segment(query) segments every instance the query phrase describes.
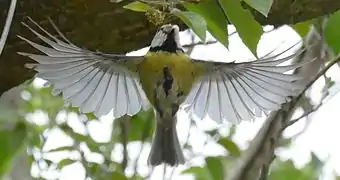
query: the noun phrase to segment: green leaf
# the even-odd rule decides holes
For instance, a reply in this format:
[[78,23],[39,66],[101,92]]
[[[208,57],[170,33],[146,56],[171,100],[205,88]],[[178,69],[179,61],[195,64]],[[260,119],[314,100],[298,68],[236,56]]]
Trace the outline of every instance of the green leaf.
[[68,135],[74,139],[79,142],[83,142],[82,141],[86,142],[91,138],[88,136],[82,135],[77,133],[73,131],[73,129],[68,126],[69,125],[63,124],[61,126],[60,124],[60,129],[61,129]]
[[43,160],[45,161],[48,166],[51,166],[53,163],[54,162],[48,159]]
[[15,123],[13,122],[19,120],[19,115],[17,111],[13,108],[11,108],[8,106],[4,104],[0,104],[0,122],[4,120],[8,121],[12,121],[10,122]]
[[310,23],[309,21],[306,21],[302,22],[295,24],[291,26],[301,37],[305,37],[308,33],[310,29]]
[[315,168],[311,163],[306,165],[306,166],[301,169],[297,169],[294,165],[292,161],[290,160],[285,161],[275,160],[268,179],[271,180],[288,180],[292,179],[305,180],[317,180],[318,178],[318,172]]
[[40,136],[41,134],[37,132],[32,132],[31,130],[31,135],[32,133],[30,140],[31,145],[38,147],[42,147],[43,146],[42,141]]
[[238,146],[232,141],[228,138],[223,138],[219,139],[218,143],[224,147],[230,154],[231,156],[235,156],[236,157],[240,156],[241,151],[240,150]]
[[222,162],[220,157],[208,157],[205,159],[207,164],[206,166],[209,171],[211,175],[214,180],[221,180],[225,179],[224,177],[225,173],[224,170],[224,166]]
[[88,147],[91,151],[92,152],[102,153],[101,152],[101,151],[99,147],[101,144],[97,143],[92,140],[91,141],[87,140],[89,141],[86,141],[86,143]]
[[245,2],[250,6],[259,12],[266,17],[267,17],[273,3],[273,0],[244,0],[244,2]]
[[129,4],[124,6],[123,8],[138,12],[145,12],[151,9],[151,7],[147,4],[143,3],[139,1],[134,1],[136,2],[129,3]]
[[153,133],[154,122],[155,122],[153,110],[149,110],[147,111],[142,111],[138,113],[130,118],[121,118],[115,121],[113,127],[114,127],[113,131],[118,132],[120,132],[119,134],[115,134],[116,136],[118,135],[118,137],[113,137],[113,139],[117,139],[117,138],[121,139],[121,125],[119,124],[123,121],[129,121],[127,122],[123,122],[126,123],[127,139],[129,141],[140,141],[142,137],[146,139],[152,137]]
[[325,28],[325,37],[326,41],[328,44],[336,54],[340,53],[340,35],[339,31],[340,23],[340,11],[338,11],[336,12],[330,16],[330,17]]
[[204,18],[207,23],[207,27],[209,32],[210,32],[213,37],[226,47],[228,47],[228,37],[227,20],[223,17],[225,17],[222,11],[214,0],[204,0],[196,4],[192,3],[185,3],[183,4],[186,9],[198,14]]
[[75,147],[71,146],[64,146],[62,147],[58,147],[50,150],[47,152],[52,152],[67,151],[71,151],[75,149]]
[[0,130],[0,142],[1,146],[0,151],[0,179],[3,179],[1,178],[11,167],[12,161],[14,158],[19,152],[24,150],[26,145],[27,131],[26,125],[23,123],[18,123],[16,127],[15,128],[11,130],[5,129]]
[[99,118],[95,116],[93,112],[85,113],[80,112],[80,108],[78,107],[73,106],[72,108],[72,106],[68,106],[68,111],[70,112],[74,112],[78,114],[79,115],[84,115],[86,116],[88,120],[94,120]]
[[63,124],[58,127],[65,132],[68,135],[75,140],[79,142],[86,142],[87,145],[89,149],[93,152],[101,152],[99,148],[100,145],[105,145],[105,143],[98,143],[91,138],[91,137],[79,134],[73,131],[74,130],[65,124]]
[[185,170],[180,173],[183,174],[192,174],[194,175],[196,180],[214,180],[211,176],[209,172],[206,168],[202,167],[192,167],[190,168]]
[[95,176],[100,173],[101,169],[100,170],[100,165],[96,163],[92,163],[90,162],[88,163],[87,164],[87,173],[91,176]]
[[57,169],[61,169],[66,166],[71,164],[75,163],[75,161],[70,159],[64,159],[60,161],[57,166]]
[[203,17],[193,12],[189,11],[181,11],[177,9],[173,9],[172,13],[179,18],[190,28],[198,35],[201,40],[201,41],[205,42],[206,38],[207,24]]
[[115,172],[112,173],[112,180],[128,180],[128,178],[124,175],[121,173],[115,171]]
[[250,10],[245,10],[241,5],[240,1],[238,0],[220,0],[223,9],[231,23],[234,25],[239,35],[243,42],[257,58],[256,49],[257,51],[257,45],[260,39],[263,32],[262,26],[257,22],[249,11]]
[[311,155],[311,160],[309,164],[315,172],[316,169],[316,171],[321,172],[321,171],[323,168],[325,163],[318,158],[315,154],[315,153],[312,152]]
[[132,178],[135,180],[145,180],[145,178],[139,175],[137,175]]

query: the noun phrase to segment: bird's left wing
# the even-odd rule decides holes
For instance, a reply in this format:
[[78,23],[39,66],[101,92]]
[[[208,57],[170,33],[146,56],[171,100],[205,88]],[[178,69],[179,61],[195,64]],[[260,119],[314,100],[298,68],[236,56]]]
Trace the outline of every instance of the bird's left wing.
[[30,19],[33,24],[38,27],[40,31],[44,32],[46,35],[44,36],[24,23],[23,24],[41,40],[51,47],[44,46],[31,41],[21,36],[19,38],[25,41],[36,49],[45,54],[45,55],[32,54],[28,53],[19,53],[19,54],[30,58],[37,62],[36,64],[28,64],[29,67],[37,71],[37,76],[50,82],[53,86],[53,94],[56,95],[62,93],[64,100],[74,106],[79,107],[82,113],[92,112],[98,117],[108,114],[112,110],[115,119],[124,115],[133,115],[139,112],[143,108],[145,109],[149,107],[149,103],[140,85],[137,72],[138,64],[143,60],[144,56],[131,56],[112,54],[106,54],[98,52],[94,52],[80,48],[68,41],[54,24],[51,20],[51,23],[64,42],[49,33],[41,27],[34,21]]
[[237,123],[243,120],[251,120],[262,115],[262,112],[266,112],[279,109],[282,104],[290,100],[290,96],[296,95],[304,86],[301,80],[304,78],[294,74],[287,74],[286,72],[297,68],[307,62],[288,65],[279,65],[299,55],[303,50],[297,52],[284,58],[277,58],[289,49],[287,50],[277,55],[270,57],[265,57],[255,61],[239,63],[231,63],[215,62],[199,60],[193,60],[193,63],[197,63],[200,67],[204,67],[206,71],[205,75],[196,83],[183,104],[183,108],[200,119],[206,118],[206,114],[212,119],[218,122],[227,121]]

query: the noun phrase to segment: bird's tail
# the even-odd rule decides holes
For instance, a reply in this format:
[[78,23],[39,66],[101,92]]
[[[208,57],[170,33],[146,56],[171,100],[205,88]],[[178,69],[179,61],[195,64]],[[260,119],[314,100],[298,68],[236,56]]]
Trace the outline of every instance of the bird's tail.
[[176,128],[176,117],[170,117],[172,118],[162,119],[157,119],[156,128],[153,139],[153,141],[150,154],[148,159],[148,163],[154,166],[164,163],[173,166],[180,164],[184,164],[184,158],[180,145],[177,135]]

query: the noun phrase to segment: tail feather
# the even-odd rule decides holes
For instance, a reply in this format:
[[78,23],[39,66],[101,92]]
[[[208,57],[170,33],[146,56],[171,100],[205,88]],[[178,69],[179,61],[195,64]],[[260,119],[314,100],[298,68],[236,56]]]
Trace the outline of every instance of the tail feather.
[[180,145],[177,135],[176,128],[176,120],[174,119],[170,119],[171,123],[168,124],[171,124],[167,126],[163,125],[166,123],[162,123],[160,122],[170,121],[168,120],[163,120],[157,121],[157,124],[151,149],[151,151],[148,159],[148,163],[154,166],[156,166],[162,163],[165,163],[169,165],[174,166],[180,164],[184,164],[185,161],[184,158]]

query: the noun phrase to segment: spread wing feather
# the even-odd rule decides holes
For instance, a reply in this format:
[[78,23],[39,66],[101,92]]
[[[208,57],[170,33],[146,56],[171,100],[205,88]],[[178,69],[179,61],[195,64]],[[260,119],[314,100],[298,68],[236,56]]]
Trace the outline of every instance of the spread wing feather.
[[108,113],[112,110],[115,119],[124,115],[134,115],[143,108],[145,109],[149,107],[149,103],[139,83],[139,79],[136,72],[137,65],[144,58],[141,56],[128,56],[117,54],[106,54],[98,52],[94,52],[80,48],[70,42],[60,32],[58,28],[51,22],[53,26],[63,41],[52,35],[36,23],[36,22],[29,18],[36,27],[45,34],[45,36],[40,33],[29,26],[23,23],[29,30],[50,47],[44,46],[31,41],[21,36],[17,36],[26,42],[36,49],[45,54],[45,55],[32,54],[28,53],[19,53],[19,54],[30,58],[37,62],[36,64],[28,64],[27,66],[37,71],[37,77],[45,79],[53,84],[53,94],[57,95],[62,93],[64,100],[80,108],[80,111],[85,113],[92,112],[99,117]]
[[251,120],[262,115],[262,113],[266,113],[270,111],[279,109],[283,103],[287,102],[304,87],[303,78],[295,74],[287,74],[286,72],[297,68],[308,62],[286,65],[279,65],[285,62],[292,59],[303,52],[305,50],[301,50],[283,58],[277,58],[290,49],[288,49],[274,56],[267,56],[261,59],[251,62],[235,63],[212,62],[200,60],[194,60],[193,63],[199,63],[206,68],[207,74],[200,79],[195,85],[183,105],[187,111],[201,119],[205,118],[207,115],[212,119],[218,122],[227,121],[237,123],[243,120]]

